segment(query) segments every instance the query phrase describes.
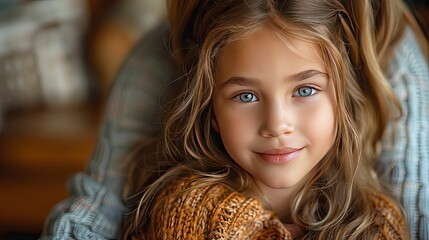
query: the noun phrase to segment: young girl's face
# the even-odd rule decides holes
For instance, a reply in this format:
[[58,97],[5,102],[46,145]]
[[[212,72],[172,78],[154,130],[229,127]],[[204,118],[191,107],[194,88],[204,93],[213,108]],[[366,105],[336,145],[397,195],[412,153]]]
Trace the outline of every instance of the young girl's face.
[[333,143],[335,136],[334,90],[332,82],[326,72],[326,68],[318,54],[316,45],[297,40],[292,42],[286,38],[280,38],[271,27],[265,26],[248,37],[235,41],[226,47],[218,60],[216,68],[216,86],[213,103],[214,116],[213,127],[217,130],[228,153],[236,163],[252,175],[261,188],[278,189],[290,188],[305,181],[311,171],[329,150]]

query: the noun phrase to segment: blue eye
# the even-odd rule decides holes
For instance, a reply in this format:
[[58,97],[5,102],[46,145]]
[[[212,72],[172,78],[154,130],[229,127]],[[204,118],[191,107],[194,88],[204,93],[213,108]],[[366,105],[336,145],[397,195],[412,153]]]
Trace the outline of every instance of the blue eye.
[[298,97],[307,97],[312,96],[317,93],[317,90],[315,88],[307,86],[303,86],[305,87],[301,87],[294,92],[293,95],[293,96]]
[[235,98],[241,102],[251,102],[258,101],[258,99],[254,94],[250,93],[246,92],[248,93],[243,93],[236,96]]

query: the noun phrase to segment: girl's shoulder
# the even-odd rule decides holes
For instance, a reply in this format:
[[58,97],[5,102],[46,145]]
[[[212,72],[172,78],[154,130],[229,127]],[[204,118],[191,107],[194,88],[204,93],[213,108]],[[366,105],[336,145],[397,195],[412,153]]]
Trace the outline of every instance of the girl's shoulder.
[[225,199],[232,199],[243,200],[246,198],[237,192],[228,187],[224,184],[207,180],[207,178],[195,175],[186,175],[177,178],[166,184],[164,188],[159,191],[157,198],[157,202],[167,202],[169,207],[188,207],[193,209],[202,208],[209,212],[213,211],[213,207],[217,205],[221,202],[230,202]]
[[408,235],[407,226],[404,216],[401,211],[399,207],[386,196],[383,194],[376,194],[374,198],[374,205],[376,212],[376,216],[375,223],[378,225],[379,233],[378,233],[382,239],[409,239]]
[[256,198],[246,196],[236,191],[221,183],[211,182],[204,181],[201,177],[192,175],[179,178],[169,184],[162,190],[157,198],[150,222],[150,236],[155,239],[162,238],[189,239],[200,238],[202,237],[212,239],[239,239],[258,236],[269,236],[273,239],[291,239],[290,234],[272,211],[265,209],[264,205]]

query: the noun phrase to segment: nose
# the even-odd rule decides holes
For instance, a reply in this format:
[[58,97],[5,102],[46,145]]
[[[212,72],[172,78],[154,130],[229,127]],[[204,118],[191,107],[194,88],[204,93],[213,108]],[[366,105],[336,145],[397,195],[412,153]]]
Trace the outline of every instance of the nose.
[[274,104],[265,107],[266,111],[264,111],[263,122],[260,129],[260,134],[264,137],[268,138],[269,137],[278,137],[284,134],[289,134],[294,131],[293,116],[294,114],[292,110],[285,105],[287,104],[277,103],[279,104]]

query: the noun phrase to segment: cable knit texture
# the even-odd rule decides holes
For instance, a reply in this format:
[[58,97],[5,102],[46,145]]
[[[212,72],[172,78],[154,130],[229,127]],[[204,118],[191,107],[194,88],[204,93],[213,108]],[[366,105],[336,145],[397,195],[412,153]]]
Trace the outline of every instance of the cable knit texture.
[[388,80],[401,104],[403,113],[400,119],[389,124],[383,140],[381,156],[377,168],[378,175],[386,182],[390,184],[392,189],[402,204],[405,210],[412,239],[429,239],[429,93],[429,64],[417,42],[411,29],[406,29],[405,33],[401,42],[394,50],[394,56],[389,63]]
[[[262,202],[256,198],[247,197],[221,184],[214,184],[193,189],[195,177],[185,177],[167,186],[157,197],[156,202],[149,225],[148,236],[136,236],[132,239],[292,239],[291,234],[271,210],[265,208]],[[405,222],[395,205],[382,195],[374,197],[374,204],[377,214],[374,223],[378,231],[376,239],[408,239]]]

